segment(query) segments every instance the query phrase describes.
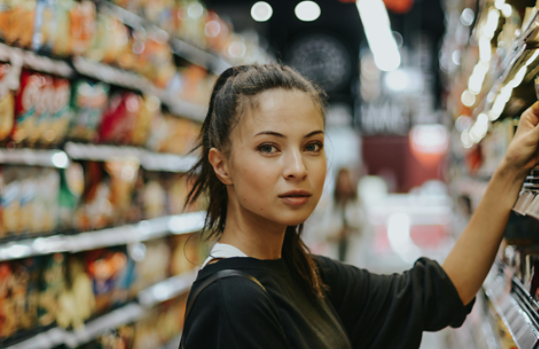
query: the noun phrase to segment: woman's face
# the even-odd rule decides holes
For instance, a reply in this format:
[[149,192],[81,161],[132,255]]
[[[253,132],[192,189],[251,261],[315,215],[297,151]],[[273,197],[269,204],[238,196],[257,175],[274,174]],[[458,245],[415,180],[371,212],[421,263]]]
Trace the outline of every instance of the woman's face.
[[294,90],[275,89],[264,92],[257,96],[257,107],[244,115],[231,134],[231,151],[229,159],[229,173],[235,198],[242,210],[259,217],[286,226],[297,225],[304,222],[313,211],[319,200],[322,192],[326,174],[326,158],[324,150],[324,122],[320,110],[306,93]]

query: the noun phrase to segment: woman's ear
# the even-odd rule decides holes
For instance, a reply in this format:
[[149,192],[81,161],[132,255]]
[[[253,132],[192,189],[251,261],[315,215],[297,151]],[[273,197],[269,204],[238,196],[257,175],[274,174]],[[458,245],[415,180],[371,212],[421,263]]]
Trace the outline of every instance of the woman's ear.
[[231,185],[233,183],[228,171],[227,159],[223,153],[219,150],[215,148],[211,148],[208,155],[208,159],[213,168],[216,175],[221,182],[226,185]]

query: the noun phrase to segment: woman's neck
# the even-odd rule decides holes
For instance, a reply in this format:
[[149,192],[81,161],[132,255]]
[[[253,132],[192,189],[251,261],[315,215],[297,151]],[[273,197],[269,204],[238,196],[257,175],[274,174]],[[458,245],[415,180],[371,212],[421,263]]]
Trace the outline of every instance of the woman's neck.
[[240,208],[236,209],[229,204],[227,214],[226,225],[219,242],[232,245],[244,252],[247,256],[258,259],[264,260],[281,258],[281,254],[286,228],[286,226],[278,225],[259,216]]

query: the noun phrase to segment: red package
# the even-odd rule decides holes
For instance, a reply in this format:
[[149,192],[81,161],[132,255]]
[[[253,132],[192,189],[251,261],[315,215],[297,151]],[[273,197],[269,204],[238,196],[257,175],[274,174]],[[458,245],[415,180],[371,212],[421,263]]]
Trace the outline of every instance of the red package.
[[32,72],[24,70],[21,74],[21,83],[15,99],[15,126],[12,133],[12,139],[18,143],[22,142],[33,143],[39,140],[44,128],[46,127],[46,123],[41,124],[48,116],[55,93],[54,84],[54,79],[49,75]]
[[131,144],[133,131],[135,127],[142,105],[142,97],[132,92],[123,91],[115,94],[111,97],[110,102],[103,116],[100,131],[100,141],[105,143],[126,144]]

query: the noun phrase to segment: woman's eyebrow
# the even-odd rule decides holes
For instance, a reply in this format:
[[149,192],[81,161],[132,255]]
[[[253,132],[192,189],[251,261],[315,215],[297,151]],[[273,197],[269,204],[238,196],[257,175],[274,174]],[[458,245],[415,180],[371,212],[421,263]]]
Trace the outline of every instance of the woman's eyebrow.
[[282,138],[286,138],[286,136],[277,132],[273,131],[263,131],[258,133],[254,136],[265,135],[270,135]]
[[[286,136],[280,133],[273,131],[263,131],[258,133],[254,136],[265,135],[270,135],[275,136],[281,138],[287,138]],[[316,130],[314,131],[313,131],[304,136],[304,138],[308,138],[318,134],[322,134],[325,133],[321,130]]]
[[311,132],[304,137],[304,138],[308,138],[318,134],[323,134],[325,133],[321,130],[317,130],[312,132]]

